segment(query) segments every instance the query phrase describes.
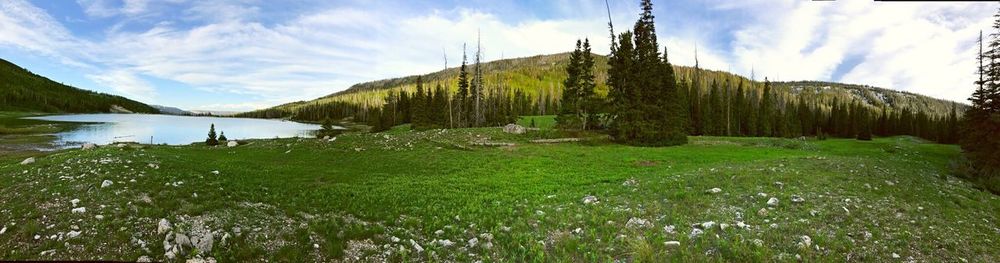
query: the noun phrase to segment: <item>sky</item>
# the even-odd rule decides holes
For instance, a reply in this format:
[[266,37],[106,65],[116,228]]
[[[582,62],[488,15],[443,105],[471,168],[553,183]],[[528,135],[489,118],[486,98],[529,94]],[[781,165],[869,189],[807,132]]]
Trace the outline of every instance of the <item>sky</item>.
[[[590,38],[596,54],[609,53],[608,11],[603,0],[453,0],[431,1],[387,0],[287,0],[0,0],[0,57],[61,83],[100,92],[122,95],[145,103],[178,107],[189,110],[245,111],[328,95],[360,82],[433,72],[460,63],[464,44],[475,44],[479,33],[486,60],[570,52],[577,38]],[[696,49],[700,67],[779,81],[818,80],[871,85],[963,102],[972,94],[979,31],[989,34],[992,18],[1000,4],[985,3],[769,0],[681,0],[653,2],[659,44],[666,47],[673,64],[694,65]],[[608,0],[612,19],[618,32],[630,28],[640,13],[639,0]]]

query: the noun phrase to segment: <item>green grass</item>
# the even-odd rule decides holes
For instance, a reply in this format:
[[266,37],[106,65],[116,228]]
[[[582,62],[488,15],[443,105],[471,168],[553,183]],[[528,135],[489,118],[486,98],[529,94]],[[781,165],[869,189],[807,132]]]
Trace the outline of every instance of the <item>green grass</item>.
[[542,115],[538,116],[522,116],[517,119],[517,124],[521,125],[525,127],[530,127],[533,119],[535,123],[535,128],[544,129],[551,129],[555,128],[556,122],[556,115]]
[[[766,138],[692,137],[689,145],[664,148],[628,147],[601,140],[583,143],[533,144],[528,140],[552,136],[545,130],[519,135],[504,134],[496,128],[414,131],[400,127],[385,133],[340,135],[334,142],[311,139],[256,140],[235,148],[199,146],[136,146],[64,151],[41,157],[34,164],[20,165],[13,161],[0,163],[0,224],[9,228],[0,237],[0,259],[78,259],[133,260],[144,254],[164,261],[163,234],[156,234],[156,222],[165,217],[184,233],[203,228],[216,231],[214,249],[203,254],[224,261],[326,261],[359,257],[359,261],[608,262],[618,260],[648,262],[792,261],[799,257],[808,262],[879,261],[906,260],[996,262],[1000,199],[948,175],[948,163],[960,154],[957,146],[932,144],[906,136],[863,141],[834,139],[822,141]],[[690,237],[695,224],[710,221],[718,223],[700,236]],[[511,142],[515,146],[477,147],[469,141]],[[79,238],[57,238],[75,226],[84,232]],[[70,213],[74,197],[88,210],[82,214]],[[627,226],[631,218],[648,220],[650,228]],[[597,204],[583,204],[582,199],[589,194],[598,198]],[[768,210],[768,197],[779,197],[779,205]],[[802,236],[810,236],[811,246],[799,246]],[[665,241],[680,241],[680,247],[666,247]],[[113,186],[100,188],[102,180],[113,180]],[[800,204],[791,202],[793,194],[806,200]],[[718,187],[723,192],[712,195],[704,191]],[[675,225],[675,234],[663,230],[666,225]],[[745,229],[734,227],[739,221],[750,226]],[[55,254],[40,256],[41,252],[52,249]],[[410,239],[425,250],[416,251]],[[441,245],[440,240],[455,242],[450,246]]]

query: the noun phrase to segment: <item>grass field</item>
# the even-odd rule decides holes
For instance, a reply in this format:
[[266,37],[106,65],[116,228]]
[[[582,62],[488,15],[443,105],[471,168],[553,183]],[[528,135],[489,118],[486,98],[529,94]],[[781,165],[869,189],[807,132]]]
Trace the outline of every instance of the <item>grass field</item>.
[[[268,260],[287,262],[320,261],[376,262],[381,261],[584,262],[632,261],[636,262],[801,261],[949,261],[998,262],[1000,199],[949,175],[948,163],[960,154],[957,146],[932,144],[910,137],[879,138],[873,141],[692,137],[689,145],[664,148],[645,148],[614,145],[601,139],[576,143],[533,144],[530,139],[559,137],[558,133],[543,130],[520,135],[504,134],[497,128],[417,131],[395,129],[385,133],[341,135],[334,140],[290,139],[249,141],[238,147],[172,146],[134,146],[62,151],[38,157],[34,164],[20,165],[20,159],[0,158],[0,259],[70,259],[135,260],[145,255],[160,262],[180,239],[178,234],[203,240],[175,251],[175,260],[208,256],[223,262]],[[472,142],[508,142],[514,146],[478,147]],[[161,218],[171,223],[171,229],[157,232]]]

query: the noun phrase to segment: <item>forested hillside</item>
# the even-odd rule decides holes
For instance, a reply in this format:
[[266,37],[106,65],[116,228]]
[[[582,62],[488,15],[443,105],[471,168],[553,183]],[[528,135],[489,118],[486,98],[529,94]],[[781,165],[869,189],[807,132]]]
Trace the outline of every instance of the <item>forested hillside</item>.
[[[559,54],[500,60],[482,64],[485,89],[489,92],[501,86],[508,96],[516,96],[519,92],[530,101],[528,112],[519,113],[527,115],[543,115],[556,113],[563,90],[562,82],[567,78],[566,67],[569,61],[569,52]],[[966,105],[915,94],[880,88],[848,84],[807,81],[795,82],[776,82],[772,84],[777,101],[792,101],[801,98],[809,104],[828,111],[833,109],[833,102],[848,103],[856,101],[867,107],[885,108],[890,112],[898,112],[907,109],[917,112],[924,112],[933,117],[944,117],[951,113],[953,105],[962,113]],[[331,112],[339,112],[332,117],[351,115],[359,109],[383,107],[390,93],[404,92],[414,94],[418,75],[355,84],[346,90],[310,101],[293,102],[267,109],[240,114],[247,117],[278,118],[289,118],[308,121],[319,121]],[[763,90],[763,80],[753,81],[746,77],[722,71],[706,70],[674,65],[678,81],[690,83],[698,88],[700,95],[707,97],[711,89],[711,83],[715,82],[722,88],[733,94],[741,83],[747,88],[747,92],[759,95]],[[458,90],[459,67],[455,67],[421,76],[424,84],[432,88],[439,85],[451,96]],[[606,83],[608,65],[606,57],[594,54],[595,91],[600,97],[608,93]]]
[[87,113],[120,112],[127,111],[139,113],[158,113],[156,109],[145,104],[119,96],[100,93],[80,89],[59,83],[33,73],[10,62],[0,59],[0,111],[15,111],[65,113]]

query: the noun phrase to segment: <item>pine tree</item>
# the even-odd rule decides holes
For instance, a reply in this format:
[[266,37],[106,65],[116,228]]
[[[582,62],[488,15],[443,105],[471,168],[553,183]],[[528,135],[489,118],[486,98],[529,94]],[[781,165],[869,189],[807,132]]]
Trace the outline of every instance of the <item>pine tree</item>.
[[218,145],[218,142],[217,137],[214,126],[214,122],[210,127],[210,130],[208,134],[208,138],[206,139],[206,143],[207,145],[212,146]]
[[218,141],[222,142],[223,141],[228,141],[228,138],[225,136],[224,131],[221,131],[219,136]]
[[997,12],[993,27],[994,33],[990,34],[988,49],[984,52],[982,48],[984,39],[980,36],[979,56],[977,56],[979,79],[976,83],[976,89],[970,98],[972,105],[965,111],[962,132],[961,144],[962,148],[977,170],[980,177],[989,177],[1000,176],[1000,123],[1000,11]]
[[581,121],[577,115],[579,109],[581,82],[581,71],[583,70],[582,51],[582,42],[577,40],[575,50],[571,53],[569,62],[566,68],[567,77],[563,82],[563,90],[560,105],[559,115],[557,117],[557,124],[562,127],[577,127]]
[[470,88],[467,69],[467,58],[465,52],[465,45],[463,45],[463,57],[458,79],[458,91],[453,105],[455,106],[455,114],[458,127],[468,127],[467,106],[469,98],[469,88]]
[[858,140],[872,140],[872,136],[871,121],[869,114],[866,110],[859,110],[858,116],[859,126],[857,137]]
[[758,120],[758,129],[757,136],[766,137],[773,136],[773,106],[771,91],[771,83],[765,78],[764,90],[761,96],[760,103],[758,106],[759,112],[757,116]]

